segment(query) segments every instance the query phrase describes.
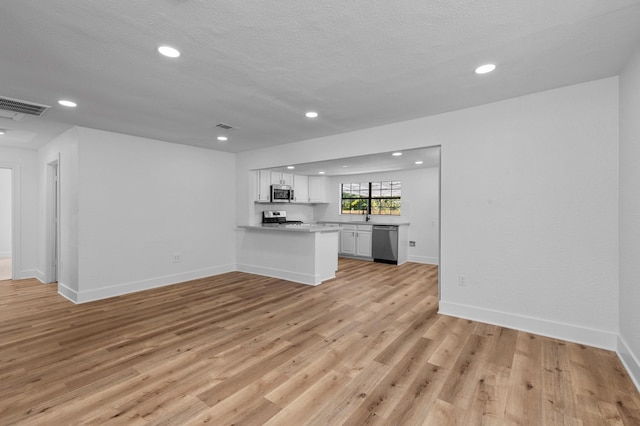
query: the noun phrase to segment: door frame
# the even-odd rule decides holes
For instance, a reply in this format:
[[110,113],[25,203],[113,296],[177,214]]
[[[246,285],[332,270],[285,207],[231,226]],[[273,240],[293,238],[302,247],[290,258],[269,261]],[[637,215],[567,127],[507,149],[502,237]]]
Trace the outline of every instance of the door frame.
[[20,274],[21,268],[21,226],[20,173],[20,167],[18,164],[6,163],[0,163],[0,168],[5,169],[9,169],[11,172],[11,200],[12,204],[11,231],[11,254],[12,262],[11,279],[16,280],[21,278]]

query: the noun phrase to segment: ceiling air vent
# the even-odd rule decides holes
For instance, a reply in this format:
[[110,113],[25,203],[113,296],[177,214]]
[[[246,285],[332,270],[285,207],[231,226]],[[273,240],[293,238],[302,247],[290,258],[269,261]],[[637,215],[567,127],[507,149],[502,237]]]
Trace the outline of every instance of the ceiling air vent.
[[21,100],[2,96],[0,96],[0,117],[9,118],[18,121],[22,119],[26,115],[32,115],[40,117],[51,107],[49,106]]
[[235,128],[232,126],[224,123],[220,123],[215,126],[215,127],[226,130],[232,130]]

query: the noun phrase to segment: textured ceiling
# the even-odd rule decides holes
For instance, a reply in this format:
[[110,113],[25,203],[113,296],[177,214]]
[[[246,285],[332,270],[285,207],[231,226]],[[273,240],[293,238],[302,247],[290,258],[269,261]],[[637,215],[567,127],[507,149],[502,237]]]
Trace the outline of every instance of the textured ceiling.
[[[371,1],[303,0],[271,2],[260,1],[198,0],[3,0],[0,4],[0,95],[56,106],[41,118],[28,117],[20,122],[0,118],[0,127],[10,130],[0,141],[0,145],[37,148],[73,124],[234,152],[329,135],[445,112],[557,87],[617,75],[640,38],[640,0],[487,0]],[[167,43],[183,52],[176,61],[159,56],[155,47]],[[218,143],[216,124],[222,122],[238,127],[228,133],[228,143]],[[495,62],[499,68],[492,74],[477,77],[472,69],[485,62]],[[61,97],[78,101],[78,108],[71,110],[56,105]],[[306,110],[317,110],[321,116],[313,121],[303,117]]]

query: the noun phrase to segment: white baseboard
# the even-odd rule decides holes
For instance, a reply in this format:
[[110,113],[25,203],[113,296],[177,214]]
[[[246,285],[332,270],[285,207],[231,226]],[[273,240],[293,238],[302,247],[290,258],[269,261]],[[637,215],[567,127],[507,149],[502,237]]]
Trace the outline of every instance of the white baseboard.
[[621,336],[618,336],[617,343],[617,351],[618,356],[626,369],[633,382],[640,393],[640,360],[634,354]]
[[134,282],[124,283],[92,290],[75,292],[63,284],[58,283],[58,293],[75,303],[79,304],[146,290],[211,276],[234,271],[236,265],[222,265],[215,267],[207,268],[199,270],[164,276]]
[[242,264],[238,264],[236,268],[237,271],[275,278],[281,279],[298,283],[315,286],[321,283],[321,281],[326,280],[331,278],[335,278],[335,274],[333,277],[322,277],[309,274],[305,274],[282,270],[278,269],[255,266]]
[[42,283],[45,284],[45,276],[43,272],[37,269],[35,271],[34,279],[35,278]]
[[419,256],[409,256],[408,259],[409,263],[410,262],[433,265],[439,265],[439,260],[437,257]]
[[0,258],[8,258],[12,257],[12,252],[10,251],[0,251]]
[[443,314],[501,326],[531,333],[609,350],[616,350],[617,333],[582,327],[530,317],[479,308],[471,306],[440,301],[439,308],[439,313]]
[[30,269],[32,270],[24,270],[20,271],[17,279],[24,279],[37,278],[37,272],[39,272],[35,269]]
[[78,293],[74,290],[73,290],[63,283],[62,282],[58,282],[58,294],[59,294],[72,302],[76,304],[78,304]]

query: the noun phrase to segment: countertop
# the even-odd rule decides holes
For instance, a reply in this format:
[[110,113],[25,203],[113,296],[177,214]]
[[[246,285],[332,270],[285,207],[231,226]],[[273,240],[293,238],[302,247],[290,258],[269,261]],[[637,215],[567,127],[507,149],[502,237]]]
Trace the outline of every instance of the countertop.
[[328,224],[351,225],[371,225],[376,226],[374,225],[397,226],[406,226],[410,225],[410,222],[391,223],[389,222],[377,222],[368,221],[370,222],[362,221],[318,221],[317,224]]
[[255,230],[279,231],[290,232],[301,232],[305,233],[320,232],[339,232],[339,226],[327,223],[306,223],[304,224],[269,224],[247,225],[240,225],[239,228]]

